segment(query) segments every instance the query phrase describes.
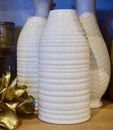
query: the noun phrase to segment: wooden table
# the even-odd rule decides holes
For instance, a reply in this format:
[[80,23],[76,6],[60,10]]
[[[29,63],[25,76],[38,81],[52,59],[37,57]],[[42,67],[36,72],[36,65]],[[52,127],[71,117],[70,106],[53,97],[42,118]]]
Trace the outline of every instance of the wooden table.
[[18,128],[16,129],[19,130],[113,130],[113,102],[108,101],[106,100],[103,101],[103,106],[101,108],[95,109],[91,109],[91,117],[89,121],[79,124],[69,125],[58,125],[46,123],[41,121],[37,118],[27,119],[22,119],[22,125]]

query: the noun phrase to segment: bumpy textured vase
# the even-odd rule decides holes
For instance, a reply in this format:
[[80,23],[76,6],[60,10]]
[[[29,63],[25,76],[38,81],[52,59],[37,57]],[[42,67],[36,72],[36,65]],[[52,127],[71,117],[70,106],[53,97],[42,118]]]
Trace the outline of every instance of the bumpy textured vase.
[[32,16],[27,19],[25,24],[20,34],[18,39],[17,52],[17,68],[18,84],[25,84],[29,87],[28,90],[29,94],[31,94],[36,100],[36,110],[38,106],[38,71],[39,67],[38,58],[39,47],[41,36],[43,32],[47,19],[47,14],[49,14],[50,2],[50,0],[33,0],[35,7],[36,12],[36,16]]
[[108,86],[108,85],[110,78],[110,63],[108,51],[104,40],[100,31],[98,25],[95,13],[95,0],[76,0],[76,6],[80,21],[83,27],[86,32],[89,43],[91,53],[90,54],[90,83],[91,81],[90,88],[91,98],[91,102],[90,104],[91,108],[96,108],[101,106],[102,105],[101,98],[105,92]]
[[39,55],[39,118],[44,121],[46,122],[58,124],[71,124],[78,123],[86,121],[90,118],[90,112],[89,97],[90,99],[89,90],[89,48],[85,33],[79,21],[77,14],[75,10],[61,9],[58,10],[54,10],[50,12],[46,26],[42,37],[40,46]]

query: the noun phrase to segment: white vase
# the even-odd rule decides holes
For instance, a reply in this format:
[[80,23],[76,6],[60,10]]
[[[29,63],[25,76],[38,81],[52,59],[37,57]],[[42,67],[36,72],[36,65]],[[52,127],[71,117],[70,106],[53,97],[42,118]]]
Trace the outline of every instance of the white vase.
[[90,104],[91,108],[97,108],[101,106],[102,106],[102,104],[101,99],[105,92],[108,86],[108,85],[110,78],[110,63],[108,51],[106,45],[99,28],[96,17],[95,12],[95,0],[76,0],[76,4],[77,10],[79,17],[81,23],[83,27],[86,32],[90,48],[91,55],[90,58],[90,80],[91,82],[90,87],[90,91],[91,95]]
[[[33,96],[34,96],[36,103],[36,108],[37,110],[38,102],[37,104],[38,96],[38,71],[39,67],[38,58],[38,54],[39,48],[40,38],[42,34],[44,27],[46,23],[46,19],[42,17],[33,16],[27,20],[20,34],[18,39],[17,50],[17,68],[18,84],[26,84],[28,87],[28,92]],[[35,89],[37,90],[33,93],[32,90]]]
[[[38,108],[38,73],[39,69],[38,56],[40,40],[44,29],[46,24],[47,18],[48,13],[49,15],[50,1],[51,0],[46,0],[46,7],[45,4],[45,0],[33,0],[35,7],[36,12],[36,16],[32,16],[28,17],[24,26],[21,31],[18,39],[17,50],[17,68],[18,84],[26,84],[28,87],[28,93],[34,97],[35,98],[36,106],[36,111]],[[40,5],[42,6],[37,6]]]
[[[46,122],[58,124],[69,124],[80,123],[86,121],[90,118],[89,93],[89,48],[87,40],[85,34],[84,30],[82,28],[75,10],[61,9],[58,10],[54,10],[50,12],[48,19],[41,41],[39,52],[39,118],[44,121]],[[71,112],[75,114],[70,114]]]

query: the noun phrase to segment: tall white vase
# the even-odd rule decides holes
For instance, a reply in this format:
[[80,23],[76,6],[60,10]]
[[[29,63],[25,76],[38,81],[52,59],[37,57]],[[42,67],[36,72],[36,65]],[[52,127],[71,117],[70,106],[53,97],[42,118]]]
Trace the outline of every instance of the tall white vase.
[[44,121],[46,122],[58,124],[69,124],[80,123],[86,121],[90,118],[90,112],[89,97],[90,99],[89,90],[89,48],[85,33],[82,28],[75,10],[61,9],[58,10],[54,10],[50,12],[48,19],[41,41],[39,52],[39,118]]
[[[18,84],[25,84],[28,86],[28,90],[29,94],[31,94],[35,99],[36,105],[36,109],[38,109],[38,73],[39,69],[38,56],[40,40],[44,29],[46,24],[47,18],[47,14],[49,14],[50,2],[50,0],[33,0],[35,6],[36,12],[36,16],[32,16],[28,17],[24,26],[20,34],[18,39],[17,50],[17,68]],[[40,5],[42,6],[37,6],[37,4]],[[46,2],[46,7],[45,5]],[[39,11],[42,10],[41,12]]]
[[90,104],[91,108],[96,108],[101,106],[102,104],[101,99],[106,90],[107,89],[110,78],[110,63],[108,51],[106,45],[99,28],[96,17],[95,10],[95,0],[76,0],[76,6],[80,21],[83,27],[86,32],[89,43],[91,53],[90,60],[90,80],[91,82],[90,87],[91,99]]

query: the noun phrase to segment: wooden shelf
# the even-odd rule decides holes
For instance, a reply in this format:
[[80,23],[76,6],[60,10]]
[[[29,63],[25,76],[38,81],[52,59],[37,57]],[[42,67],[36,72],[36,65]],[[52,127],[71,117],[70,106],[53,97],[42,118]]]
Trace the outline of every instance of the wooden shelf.
[[103,102],[103,106],[100,108],[95,109],[91,109],[91,117],[89,121],[79,124],[71,125],[58,125],[46,123],[41,121],[37,118],[27,119],[22,119],[22,125],[18,128],[16,129],[19,130],[113,130],[113,103],[109,101],[105,100]]

